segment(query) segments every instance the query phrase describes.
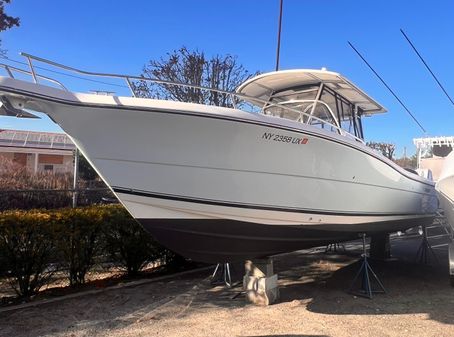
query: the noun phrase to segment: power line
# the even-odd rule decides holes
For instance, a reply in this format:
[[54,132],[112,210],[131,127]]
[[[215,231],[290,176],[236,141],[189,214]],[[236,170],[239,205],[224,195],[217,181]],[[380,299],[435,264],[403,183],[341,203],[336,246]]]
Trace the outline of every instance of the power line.
[[426,131],[419,121],[416,118],[397,95],[389,86],[384,80],[374,69],[366,60],[361,54],[353,45],[353,44],[348,41],[347,41],[350,46],[364,62],[377,77],[385,86],[397,100],[412,118],[414,120],[424,133],[426,133]]
[[[128,86],[112,83],[102,81],[83,77],[66,73],[50,69],[43,67],[38,66],[34,66],[34,68],[57,74],[64,76],[70,77],[82,80],[96,83],[101,84],[124,88],[129,88]],[[7,60],[14,63],[24,65],[28,67],[28,63],[6,57],[4,56],[0,56],[0,58]]]
[[418,51],[414,45],[406,34],[403,30],[404,29],[400,29],[401,32],[412,48],[417,55],[423,63],[434,79],[447,97],[450,101],[453,106],[454,106],[454,102],[443,86],[440,82],[437,77],[426,62],[422,56]]

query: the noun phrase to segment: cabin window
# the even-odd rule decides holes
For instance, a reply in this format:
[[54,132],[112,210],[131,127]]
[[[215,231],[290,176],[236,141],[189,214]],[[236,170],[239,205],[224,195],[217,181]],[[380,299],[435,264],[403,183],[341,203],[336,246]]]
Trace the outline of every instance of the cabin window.
[[[363,139],[363,136],[361,120],[362,110],[360,109],[355,109],[354,105],[342,96],[330,88],[326,86],[324,86],[322,94],[320,100],[327,104],[332,112],[333,116],[338,122],[338,125],[344,130],[354,135],[359,138]],[[333,124],[337,124],[337,123],[330,122]]]

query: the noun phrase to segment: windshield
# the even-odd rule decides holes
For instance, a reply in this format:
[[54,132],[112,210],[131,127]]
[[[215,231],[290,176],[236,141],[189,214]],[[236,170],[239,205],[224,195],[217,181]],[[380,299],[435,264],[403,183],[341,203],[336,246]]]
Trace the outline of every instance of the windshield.
[[356,107],[350,102],[330,88],[321,84],[285,89],[270,96],[269,104],[265,106],[263,110],[265,114],[293,120],[339,133],[340,128],[354,135],[359,138],[363,139],[363,134],[361,120],[362,111]]

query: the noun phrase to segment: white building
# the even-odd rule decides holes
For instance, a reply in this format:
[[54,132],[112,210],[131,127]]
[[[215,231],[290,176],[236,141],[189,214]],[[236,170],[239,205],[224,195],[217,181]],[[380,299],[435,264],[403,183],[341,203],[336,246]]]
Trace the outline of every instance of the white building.
[[441,173],[443,166],[444,161],[446,156],[454,149],[454,136],[447,137],[433,137],[419,138],[413,139],[413,143],[414,143],[417,149],[418,163],[418,169],[429,171],[429,169],[432,174],[433,180],[437,181]]
[[0,130],[0,156],[8,158],[25,167],[31,172],[39,172],[50,171],[58,173],[73,172],[73,159],[75,146],[66,134],[60,133],[41,132],[12,130]]

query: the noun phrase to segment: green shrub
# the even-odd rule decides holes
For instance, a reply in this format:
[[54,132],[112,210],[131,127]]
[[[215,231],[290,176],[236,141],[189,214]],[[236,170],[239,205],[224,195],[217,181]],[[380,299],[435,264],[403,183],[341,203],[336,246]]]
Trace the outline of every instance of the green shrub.
[[105,237],[106,249],[114,261],[118,263],[125,268],[129,276],[136,276],[143,267],[149,262],[157,260],[162,255],[157,245],[150,236],[136,220],[134,220],[124,208],[116,206],[109,206],[110,211],[104,233]]
[[8,260],[6,257],[6,251],[4,247],[0,243],[0,277],[5,276],[7,273],[9,269]]
[[85,282],[86,273],[95,265],[95,258],[108,256],[113,257],[115,262],[124,267],[129,275],[135,275],[143,268],[146,263],[160,259],[166,263],[171,269],[176,269],[185,264],[185,259],[164,248],[154,241],[148,233],[135,221],[121,205],[105,205],[76,208],[67,208],[52,210],[20,210],[0,212],[0,275],[5,272],[11,280],[11,285],[20,296],[29,296],[35,294],[50,278],[52,274],[51,269],[55,270],[57,266],[67,271],[70,285],[77,285]]
[[10,271],[11,285],[18,295],[22,297],[27,297],[36,293],[47,281],[52,273],[46,270],[54,250],[54,233],[52,227],[52,220],[50,215],[44,212],[37,210],[27,212],[15,211],[7,211],[2,213],[0,219],[0,249],[4,254],[3,258],[7,261],[6,264]]
[[92,206],[81,208],[69,208],[56,210],[52,212],[55,219],[55,230],[57,234],[57,247],[58,251],[61,255],[63,265],[68,272],[70,285],[77,285],[85,282],[85,277],[90,268],[94,265],[94,258],[96,254],[100,253],[103,245],[99,242],[101,231],[106,219],[106,208],[102,206]]
[[159,250],[163,260],[167,268],[167,269],[174,270],[178,270],[188,265],[189,261],[184,257],[162,246],[160,246]]

